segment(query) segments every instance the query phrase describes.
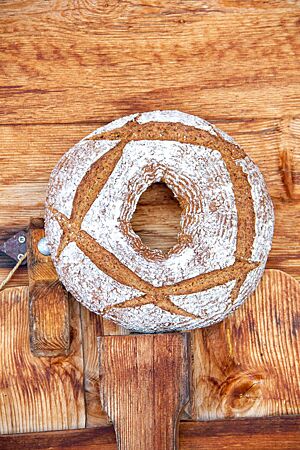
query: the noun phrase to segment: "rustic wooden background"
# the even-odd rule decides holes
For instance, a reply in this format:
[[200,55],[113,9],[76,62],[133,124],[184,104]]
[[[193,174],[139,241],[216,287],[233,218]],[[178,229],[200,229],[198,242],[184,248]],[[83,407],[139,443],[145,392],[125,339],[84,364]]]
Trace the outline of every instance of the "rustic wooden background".
[[[300,412],[299,375],[300,251],[300,84],[299,43],[300,3],[296,0],[177,0],[166,2],[159,0],[24,0],[0,0],[0,240],[25,227],[31,217],[43,216],[44,195],[50,171],[64,152],[93,129],[125,114],[156,109],[178,109],[204,117],[235,137],[259,166],[264,175],[275,206],[276,222],[274,241],[264,278],[255,295],[234,315],[219,325],[193,333],[192,396],[184,414],[186,435],[195,436],[195,420],[296,414]],[[71,351],[68,357],[36,358],[30,353],[28,339],[27,270],[23,267],[0,295],[0,433],[14,433],[105,426],[108,422],[99,405],[96,336],[102,333],[113,334],[121,331],[71,300]],[[149,245],[171,246],[178,224],[178,207],[164,186],[157,186],[144,193],[134,218],[135,229]],[[0,279],[7,274],[14,263],[0,254]]]

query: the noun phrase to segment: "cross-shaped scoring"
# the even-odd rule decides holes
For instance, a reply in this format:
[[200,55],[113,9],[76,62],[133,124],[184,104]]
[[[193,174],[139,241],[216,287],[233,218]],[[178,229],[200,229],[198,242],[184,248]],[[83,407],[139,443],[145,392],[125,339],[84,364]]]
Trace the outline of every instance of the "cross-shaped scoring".
[[[140,124],[135,119],[116,130],[103,132],[90,137],[91,140],[119,140],[118,144],[94,162],[79,184],[74,199],[70,219],[53,207],[49,208],[63,231],[56,256],[57,260],[65,248],[70,242],[75,242],[77,246],[99,269],[117,281],[125,285],[143,291],[144,295],[137,297],[106,307],[101,313],[106,313],[112,308],[121,308],[136,307],[152,303],[166,311],[186,317],[197,318],[194,314],[186,311],[173,303],[169,296],[196,293],[235,280],[235,285],[231,293],[232,304],[236,299],[248,273],[257,267],[260,263],[251,261],[252,248],[255,235],[255,216],[251,188],[247,176],[236,162],[246,156],[243,150],[238,146],[226,140],[221,135],[215,136],[204,130],[197,130],[193,127],[179,123],[155,122]],[[125,265],[114,255],[103,247],[97,241],[80,227],[85,216],[99,193],[104,186],[122,155],[123,150],[128,142],[141,140],[170,140],[188,144],[199,145],[218,150],[221,154],[230,176],[233,187],[238,218],[238,226],[234,264],[223,269],[215,270],[169,285],[156,287],[144,280]],[[94,189],[88,189],[92,184]]]

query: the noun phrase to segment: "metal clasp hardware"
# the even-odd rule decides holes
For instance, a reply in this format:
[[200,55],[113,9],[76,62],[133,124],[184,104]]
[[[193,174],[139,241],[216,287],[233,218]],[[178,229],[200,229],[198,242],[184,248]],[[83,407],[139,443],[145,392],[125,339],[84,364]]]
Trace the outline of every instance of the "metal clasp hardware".
[[[4,242],[0,244],[0,251],[4,253],[11,258],[18,262],[24,255],[26,253],[27,249],[27,234],[25,230],[22,230]],[[25,265],[26,263],[26,258],[22,263],[21,265]]]

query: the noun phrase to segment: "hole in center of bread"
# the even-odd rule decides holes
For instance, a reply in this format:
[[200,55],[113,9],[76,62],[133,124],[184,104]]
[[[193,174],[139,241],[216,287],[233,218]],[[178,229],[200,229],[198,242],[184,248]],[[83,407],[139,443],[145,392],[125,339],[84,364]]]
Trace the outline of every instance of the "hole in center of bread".
[[182,210],[172,191],[163,182],[158,183],[153,183],[141,196],[131,221],[131,225],[134,231],[141,239],[144,245],[153,250],[157,249],[167,253],[174,245],[178,243],[178,234],[180,230],[180,221]]

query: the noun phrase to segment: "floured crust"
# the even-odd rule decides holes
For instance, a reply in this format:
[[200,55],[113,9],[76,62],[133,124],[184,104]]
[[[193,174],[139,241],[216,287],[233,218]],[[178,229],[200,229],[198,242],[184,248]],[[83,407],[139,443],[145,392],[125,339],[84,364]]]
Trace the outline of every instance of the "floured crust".
[[[190,329],[216,323],[240,305],[255,288],[262,274],[271,245],[274,220],[273,207],[260,171],[238,145],[227,135],[202,119],[176,111],[156,111],[125,117],[96,130],[66,153],[52,173],[47,196],[45,229],[53,260],[61,280],[72,294],[89,309],[132,330],[140,332],[153,332]],[[164,181],[178,199],[183,210],[178,243],[166,254],[148,249],[133,231],[130,222],[140,196],[153,182]]]

